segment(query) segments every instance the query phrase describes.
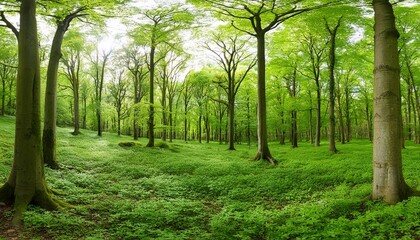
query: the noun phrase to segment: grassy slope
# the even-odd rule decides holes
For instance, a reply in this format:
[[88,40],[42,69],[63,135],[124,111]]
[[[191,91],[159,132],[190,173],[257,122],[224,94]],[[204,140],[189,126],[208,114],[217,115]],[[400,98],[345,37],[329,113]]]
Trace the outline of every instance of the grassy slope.
[[[69,129],[58,129],[58,159],[65,167],[59,171],[46,170],[49,186],[63,193],[60,198],[77,206],[77,209],[57,212],[47,212],[32,206],[25,218],[26,227],[21,237],[36,236],[41,239],[260,239],[420,239],[420,198],[412,198],[394,206],[389,206],[376,202],[362,204],[361,200],[370,193],[371,184],[371,144],[367,142],[356,142],[337,146],[342,153],[335,155],[329,154],[326,142],[319,149],[303,143],[296,149],[271,143],[271,150],[281,163],[276,167],[248,160],[256,153],[256,146],[238,145],[235,152],[226,151],[226,146],[215,143],[205,144],[175,142],[169,145],[169,149],[155,148],[145,148],[146,140],[142,138],[135,147],[120,147],[117,143],[131,141],[130,137],[118,137],[113,134],[105,134],[101,139],[93,132],[85,131],[79,136],[72,136]],[[10,171],[13,151],[13,118],[0,117],[0,182],[4,182]],[[406,181],[412,186],[420,183],[420,147],[407,142],[407,149],[403,150]],[[6,212],[6,217],[12,213]]]

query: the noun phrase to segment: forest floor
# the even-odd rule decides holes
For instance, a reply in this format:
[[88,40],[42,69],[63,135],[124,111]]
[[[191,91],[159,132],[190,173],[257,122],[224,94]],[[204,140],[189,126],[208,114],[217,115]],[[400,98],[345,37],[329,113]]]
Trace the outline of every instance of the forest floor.
[[[62,193],[58,198],[76,206],[76,208],[50,212],[31,205],[25,215],[24,228],[18,233],[8,224],[13,212],[10,207],[0,206],[0,239],[172,239],[221,239],[225,240],[268,239],[420,239],[420,198],[414,197],[393,206],[373,201],[362,201],[370,194],[372,177],[372,144],[367,141],[356,140],[344,145],[338,144],[339,154],[329,153],[327,142],[323,142],[321,147],[316,148],[307,143],[300,143],[299,148],[293,149],[288,145],[270,144],[270,150],[280,163],[276,166],[250,160],[256,153],[256,145],[236,145],[237,151],[228,151],[226,145],[215,143],[204,143],[175,141],[155,148],[145,148],[146,139],[139,139],[133,147],[120,146],[120,143],[134,142],[131,137],[105,133],[103,137],[97,137],[95,132],[84,131],[78,136],[70,135],[71,129],[58,128],[57,158],[62,168],[58,170],[45,169],[49,187]],[[0,116],[0,183],[5,182],[10,171],[13,157],[13,142],[14,118]],[[420,146],[407,142],[403,153],[405,179],[410,186],[417,186],[420,182]]]

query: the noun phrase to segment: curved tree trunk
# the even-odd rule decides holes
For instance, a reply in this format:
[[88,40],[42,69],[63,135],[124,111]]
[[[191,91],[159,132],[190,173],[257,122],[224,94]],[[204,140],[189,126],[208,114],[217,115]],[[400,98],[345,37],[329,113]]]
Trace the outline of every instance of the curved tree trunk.
[[42,138],[43,146],[43,157],[46,165],[56,170],[59,166],[56,160],[56,123],[57,115],[56,111],[57,105],[57,84],[59,63],[62,56],[61,49],[64,36],[71,22],[83,8],[79,8],[73,13],[68,15],[61,21],[57,21],[57,28],[53,40],[50,53],[47,74],[47,79],[45,97],[44,120],[44,126]]
[[29,203],[34,203],[46,209],[55,209],[60,207],[60,203],[53,199],[47,187],[44,174],[44,168],[42,156],[41,125],[40,94],[40,68],[37,31],[35,12],[35,0],[22,0],[20,10],[20,25],[19,48],[18,53],[19,62],[17,79],[16,114],[15,148],[13,168],[7,181],[0,189],[0,202],[10,203],[14,203],[14,214],[13,223],[16,225],[22,225],[23,214],[26,210]]
[[61,56],[61,47],[64,36],[67,29],[66,25],[59,23],[56,32],[54,36],[53,41],[51,48],[50,57],[48,65],[47,74],[47,79],[45,96],[44,125],[42,138],[43,148],[43,153],[44,163],[51,168],[55,169],[59,168],[58,164],[56,160],[56,122],[57,116],[56,112],[57,104],[57,89],[58,69],[59,63]]
[[387,203],[394,204],[405,199],[411,194],[411,190],[407,185],[404,179],[402,171],[401,136],[401,127],[402,121],[401,108],[400,77],[399,54],[397,41],[399,34],[395,26],[395,19],[392,7],[388,0],[374,0],[373,3],[375,14],[375,56],[374,61],[375,65],[374,78],[374,136],[373,159],[373,186],[372,199],[381,199]]

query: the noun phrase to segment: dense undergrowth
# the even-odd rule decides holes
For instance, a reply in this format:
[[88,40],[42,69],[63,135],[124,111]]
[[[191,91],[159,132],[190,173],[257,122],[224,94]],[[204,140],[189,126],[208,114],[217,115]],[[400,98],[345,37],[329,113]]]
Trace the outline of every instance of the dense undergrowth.
[[[50,187],[64,194],[58,197],[78,207],[62,211],[50,212],[31,206],[25,217],[25,227],[20,235],[22,239],[228,239],[420,239],[420,198],[414,197],[393,206],[371,201],[362,202],[371,191],[372,166],[371,162],[372,145],[365,141],[354,141],[348,144],[338,146],[340,154],[329,154],[326,142],[318,149],[304,142],[296,149],[274,143],[270,145],[272,153],[279,161],[279,165],[274,167],[261,162],[249,161],[256,153],[256,146],[237,145],[237,151],[227,151],[227,145],[174,142],[154,148],[145,148],[146,139],[135,142],[129,137],[119,137],[114,134],[106,134],[102,137],[97,137],[94,132],[85,131],[79,136],[70,135],[71,129],[58,130],[58,159],[63,168],[59,170],[46,170],[47,179]],[[5,182],[11,168],[13,149],[14,118],[0,116],[0,182]],[[420,147],[409,142],[403,151],[405,177],[410,186],[417,186],[420,181]],[[11,210],[3,212],[3,221],[12,215]]]

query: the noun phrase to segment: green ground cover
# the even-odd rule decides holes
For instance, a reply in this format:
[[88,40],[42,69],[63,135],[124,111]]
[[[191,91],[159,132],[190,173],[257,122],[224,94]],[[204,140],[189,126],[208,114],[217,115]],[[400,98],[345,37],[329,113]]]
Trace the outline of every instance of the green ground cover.
[[[326,141],[318,149],[304,142],[296,149],[274,143],[270,144],[272,153],[279,161],[279,166],[271,166],[261,162],[249,161],[256,153],[256,146],[237,145],[237,151],[227,151],[227,146],[216,143],[202,144],[191,142],[187,144],[180,141],[154,148],[145,148],[146,139],[141,139],[133,144],[120,144],[134,141],[129,137],[120,137],[106,132],[100,139],[94,132],[85,131],[79,136],[70,135],[71,129],[58,128],[58,159],[63,167],[59,170],[46,170],[47,180],[50,187],[62,193],[59,198],[76,206],[75,209],[50,212],[31,206],[25,217],[25,227],[19,238],[23,239],[207,239],[420,239],[420,198],[413,197],[394,206],[371,201],[361,201],[370,193],[372,173],[372,144],[365,141],[357,141],[338,146],[340,154],[329,154]],[[0,183],[5,182],[12,165],[14,118],[0,117]],[[407,147],[403,150],[405,179],[411,187],[420,183],[420,147],[407,142]],[[3,221],[12,215],[11,210],[3,211]]]

